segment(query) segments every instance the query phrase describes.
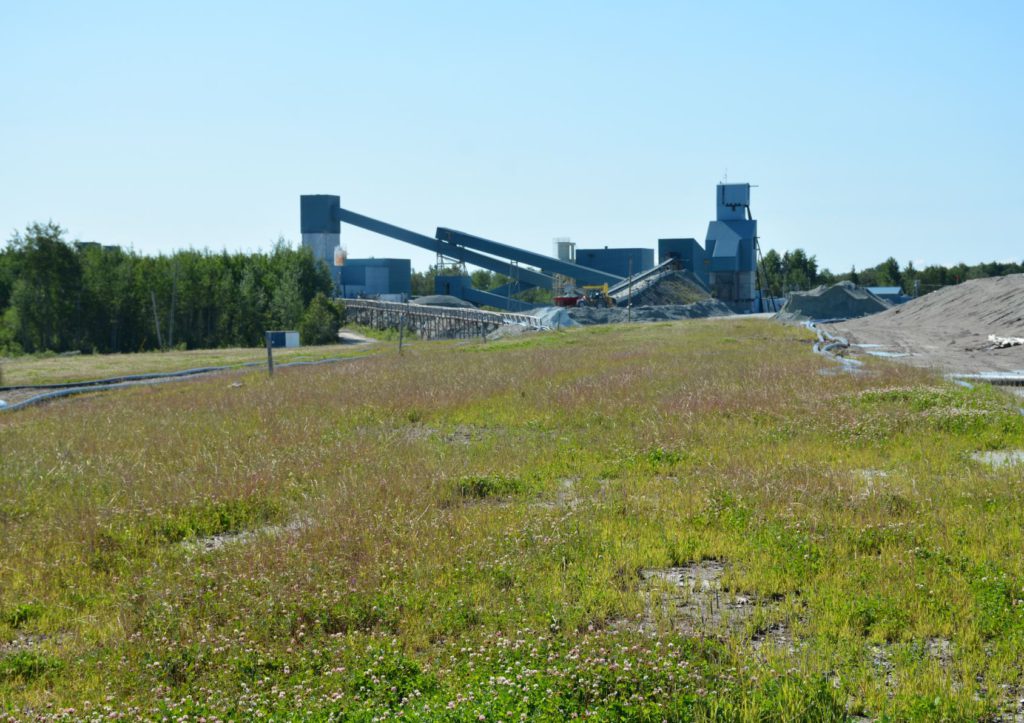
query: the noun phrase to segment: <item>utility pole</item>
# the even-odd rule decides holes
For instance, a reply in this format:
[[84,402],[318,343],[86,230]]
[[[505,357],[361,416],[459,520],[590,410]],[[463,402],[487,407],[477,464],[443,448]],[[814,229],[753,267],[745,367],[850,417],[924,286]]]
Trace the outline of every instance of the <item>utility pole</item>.
[[268,376],[272,377],[274,373],[273,351],[272,338],[272,332],[269,331],[265,331],[265,341],[267,352],[268,372]]
[[631,324],[632,293],[632,257],[630,256],[628,260],[628,277],[629,281],[628,286],[627,309],[627,322]]

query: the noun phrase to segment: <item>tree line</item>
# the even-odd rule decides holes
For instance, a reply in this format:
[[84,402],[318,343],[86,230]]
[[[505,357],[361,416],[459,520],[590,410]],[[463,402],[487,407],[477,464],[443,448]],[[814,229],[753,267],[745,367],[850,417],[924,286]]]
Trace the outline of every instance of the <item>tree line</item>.
[[781,296],[791,291],[807,290],[820,285],[829,285],[842,281],[848,281],[861,286],[879,286],[898,287],[907,295],[922,295],[943,287],[960,283],[967,280],[1020,273],[1024,273],[1024,263],[1004,262],[981,263],[970,266],[962,263],[952,266],[930,265],[918,270],[911,261],[901,266],[893,256],[876,265],[858,270],[853,266],[849,272],[836,274],[826,269],[819,270],[816,257],[798,249],[780,254],[773,249],[765,253],[759,265],[760,277],[772,296]]
[[65,229],[51,222],[30,224],[23,232],[15,232],[0,253],[0,354],[77,351],[110,353],[173,348],[206,348],[262,345],[266,329],[299,329],[305,344],[334,340],[343,309],[329,298],[334,290],[328,270],[305,249],[293,249],[282,238],[269,253],[235,253],[186,250],[167,255],[146,256],[121,248],[67,240]]

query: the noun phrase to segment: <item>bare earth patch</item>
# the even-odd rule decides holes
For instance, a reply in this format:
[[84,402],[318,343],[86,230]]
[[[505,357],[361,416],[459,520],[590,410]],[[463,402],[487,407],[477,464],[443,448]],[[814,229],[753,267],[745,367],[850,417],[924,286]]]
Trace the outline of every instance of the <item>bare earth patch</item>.
[[[651,635],[666,629],[689,636],[728,636],[743,632],[748,622],[759,608],[777,605],[777,600],[760,600],[753,594],[724,590],[720,581],[727,567],[719,560],[704,560],[683,566],[640,570],[641,591],[644,596],[644,612],[635,619],[619,621],[615,626]],[[792,637],[785,625],[774,625],[754,635],[751,643],[759,650],[768,645],[792,649]]]
[[1010,450],[1006,451],[982,451],[973,453],[971,458],[979,462],[995,467],[999,467],[1019,465],[1024,465],[1024,450]]

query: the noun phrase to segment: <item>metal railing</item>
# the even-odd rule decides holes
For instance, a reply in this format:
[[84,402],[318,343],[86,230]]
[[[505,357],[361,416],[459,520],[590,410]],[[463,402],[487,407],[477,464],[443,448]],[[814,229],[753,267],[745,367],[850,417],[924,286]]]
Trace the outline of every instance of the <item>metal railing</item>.
[[465,338],[485,335],[501,326],[516,325],[535,330],[545,330],[550,328],[535,317],[525,314],[506,312],[495,312],[472,308],[428,306],[406,303],[361,299],[345,299],[346,313],[351,320],[379,329],[398,328],[402,325],[426,338]]

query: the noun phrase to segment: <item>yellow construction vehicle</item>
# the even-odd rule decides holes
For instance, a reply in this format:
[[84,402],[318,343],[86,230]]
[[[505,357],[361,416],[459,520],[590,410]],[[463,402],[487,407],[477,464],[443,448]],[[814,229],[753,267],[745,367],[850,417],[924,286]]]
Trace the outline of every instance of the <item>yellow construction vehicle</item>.
[[608,283],[598,285],[585,285],[580,288],[581,294],[577,302],[577,306],[613,308],[615,304],[614,300],[608,295]]

